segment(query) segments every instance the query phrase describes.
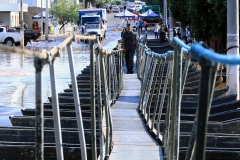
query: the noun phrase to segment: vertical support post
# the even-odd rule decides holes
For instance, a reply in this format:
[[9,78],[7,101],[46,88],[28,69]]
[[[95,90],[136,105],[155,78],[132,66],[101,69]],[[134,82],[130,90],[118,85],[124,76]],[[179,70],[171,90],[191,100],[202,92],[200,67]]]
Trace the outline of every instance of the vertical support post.
[[170,8],[169,10],[169,23],[170,21],[169,28],[169,38],[172,39],[173,37],[173,19],[172,14]]
[[181,88],[182,89],[181,93],[181,97],[182,97],[185,85],[185,83],[187,76],[189,66],[191,59],[189,53],[187,53],[186,56],[185,64],[183,73],[182,77],[182,81]]
[[48,40],[48,31],[49,33],[48,25],[49,27],[48,18],[48,0],[46,0],[46,14],[45,21],[46,21],[45,25],[46,23],[45,28],[46,26],[45,33],[45,40]]
[[36,98],[35,105],[36,105],[35,118],[35,140],[36,145],[35,150],[35,159],[44,159],[44,128],[43,113],[42,94],[42,74],[43,62],[40,58],[36,57],[34,58],[35,76],[35,100]]
[[104,102],[105,111],[106,127],[106,143],[105,148],[106,146],[105,151],[105,158],[103,159],[108,160],[109,158],[109,134],[110,130],[109,128],[110,124],[109,119],[109,112],[108,107],[109,103],[108,99],[108,95],[107,90],[108,92],[106,81],[107,81],[106,78],[105,65],[103,55],[101,55],[100,58],[100,63],[101,75],[103,88]]
[[142,83],[141,88],[141,92],[140,96],[139,107],[138,107],[142,112],[143,115],[144,106],[143,103],[144,103],[144,99],[146,88],[149,75],[148,68],[149,70],[149,66],[151,62],[150,58],[151,59],[149,55],[147,53],[146,55],[145,64],[143,70],[144,70],[143,73],[144,71],[143,75],[143,79],[141,83]]
[[201,56],[199,64],[201,65],[201,75],[199,92],[199,96],[197,114],[197,124],[196,141],[195,156],[195,160],[204,160],[205,158],[206,134],[207,130],[207,125],[210,111],[211,107],[211,103],[213,94],[213,86],[215,86],[216,76],[217,71],[218,67],[218,63],[208,60],[202,57]]
[[78,126],[79,138],[81,150],[81,159],[83,160],[87,160],[86,146],[85,139],[83,124],[82,117],[80,102],[79,98],[78,87],[75,74],[74,63],[72,47],[71,43],[70,43],[68,44],[67,45],[68,57],[69,61],[70,73],[71,75],[72,87],[74,99],[75,109],[77,121]]
[[[239,56],[239,12],[239,1],[237,0],[227,0],[227,44],[227,48],[232,48],[227,51],[227,55],[235,56]],[[239,65],[237,65],[231,66],[227,65],[227,73],[226,71],[227,77],[227,84],[229,85],[229,89],[227,93],[227,95],[237,94],[237,100],[239,100]]]
[[[163,59],[159,58],[157,60],[158,62],[156,68],[153,82],[153,86],[154,86],[156,85],[160,69],[162,60]],[[152,121],[150,129],[153,130],[155,119],[155,118],[157,107],[155,104],[153,112]],[[154,91],[155,90],[152,90],[149,100],[148,105],[149,109],[150,109],[153,97]],[[160,82],[159,85],[159,89],[160,91],[161,84]],[[148,122],[150,118],[149,116],[149,119],[147,119]]]
[[[146,95],[146,102],[144,103],[145,113],[146,115],[147,113],[147,118],[145,117],[147,120],[146,124],[149,125],[150,117],[150,109],[151,107],[149,97],[151,97],[151,93],[153,93],[155,88],[155,86],[153,84],[153,80],[157,64],[157,60],[158,61],[155,57],[155,60],[153,56],[152,58],[151,67],[149,71],[152,74],[148,75],[150,76],[149,81],[147,86],[148,86],[147,92]],[[146,116],[145,114],[144,116]]]
[[90,40],[90,77],[91,91],[90,95],[91,103],[91,122],[92,138],[92,160],[97,160],[97,153],[96,148],[97,150],[96,143],[96,122],[95,99],[95,69],[94,52],[94,44],[93,40]]
[[107,55],[107,61],[108,75],[108,86],[109,100],[111,101],[112,100],[111,85],[112,84],[111,81],[111,69],[112,71],[111,64],[111,55]]
[[[157,69],[158,73],[160,70],[160,75],[158,76],[159,73],[156,75],[156,77],[158,80],[159,85],[159,89],[158,90],[155,98],[155,102],[154,113],[152,117],[152,121],[155,122],[155,118],[157,113],[158,105],[159,96],[161,91],[161,87],[163,76],[165,64],[165,59],[161,58],[159,63],[160,63],[158,67],[160,68]],[[153,129],[154,125],[155,124],[152,124],[151,129]]]
[[164,5],[163,3],[164,7],[163,5],[164,11],[164,25],[167,26],[167,0],[164,0]]
[[182,51],[181,47],[177,46],[175,46],[174,51],[174,63],[173,82],[173,102],[172,113],[171,130],[171,138],[170,138],[172,142],[171,148],[170,159],[174,160],[178,160],[179,154],[179,145],[180,127],[180,113],[181,97],[180,99],[181,91],[182,72]]
[[23,20],[23,0],[21,0],[20,3],[20,26],[21,24],[20,33],[20,37],[21,39],[20,40],[21,48],[24,49],[24,35]]
[[43,2],[42,1],[44,0],[41,0],[41,26],[40,24],[41,28],[41,37],[42,37],[44,33],[43,32],[44,29],[43,26],[44,28],[43,23]]
[[52,61],[51,57],[51,53],[48,53],[49,56],[51,60],[50,61],[49,67],[50,71],[51,90],[52,92],[52,102],[53,112],[54,126],[55,136],[56,150],[57,158],[58,160],[62,160],[64,159],[63,154],[62,137],[61,126],[60,117],[59,108],[59,104],[57,90],[56,88],[57,84],[56,80],[55,75],[54,61]]
[[103,115],[102,110],[102,86],[100,70],[100,54],[102,54],[102,52],[100,49],[99,52],[96,57],[96,70],[98,85],[98,106],[99,124],[100,140],[100,160],[103,160],[104,158],[104,147],[103,149],[104,143],[103,143],[104,141],[104,137],[102,127],[103,129],[102,118],[103,118],[102,115]]
[[170,121],[171,115],[170,115],[172,108],[171,99],[172,101],[172,87],[173,75],[172,77],[173,71],[173,57],[172,54],[169,58],[170,64],[168,65],[171,65],[170,71],[169,75],[171,75],[169,79],[168,90],[168,100],[166,112],[164,127],[165,128],[164,135],[164,155],[167,156],[168,159],[170,156],[169,146],[170,142],[169,134],[170,128]]
[[[168,82],[170,75],[170,73],[172,65],[170,60],[168,63],[167,71],[166,72],[164,85],[161,98],[160,105],[158,113],[157,126],[157,138],[161,137],[160,136],[160,123],[162,112],[163,107],[166,93]],[[165,115],[165,121],[166,119],[168,116],[169,115]],[[164,134],[164,129],[163,131],[163,136]],[[157,102],[158,104],[158,99]],[[159,98],[159,95],[158,96]]]

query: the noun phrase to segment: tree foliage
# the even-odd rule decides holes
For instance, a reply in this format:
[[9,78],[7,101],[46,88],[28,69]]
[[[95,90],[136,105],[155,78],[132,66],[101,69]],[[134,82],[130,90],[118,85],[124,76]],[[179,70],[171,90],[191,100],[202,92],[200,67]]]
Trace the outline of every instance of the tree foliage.
[[201,40],[209,40],[212,35],[213,37],[213,35],[218,38],[226,38],[227,26],[227,0],[220,0],[222,1],[216,0],[190,0],[189,11],[189,15],[191,15],[191,30],[194,31],[194,36],[198,41]]
[[67,1],[63,0],[58,0],[53,6],[51,10],[50,11],[51,14],[57,18],[59,23],[62,25],[60,29],[61,30],[67,23],[72,22],[76,23],[78,20],[78,10],[82,8],[83,7],[79,4],[74,4],[76,3],[72,0]]
[[190,24],[191,29],[191,33],[194,33],[194,37],[197,41],[204,40],[209,40],[213,35],[217,38],[225,38],[226,36],[227,24],[227,0],[169,0],[170,4],[170,8],[173,16],[176,20],[181,22],[182,27],[184,27],[189,24]]
[[169,4],[168,4],[171,11],[173,17],[178,21],[180,21],[182,26],[186,26],[190,24],[191,22],[190,17],[188,12],[189,6],[189,0],[169,0]]

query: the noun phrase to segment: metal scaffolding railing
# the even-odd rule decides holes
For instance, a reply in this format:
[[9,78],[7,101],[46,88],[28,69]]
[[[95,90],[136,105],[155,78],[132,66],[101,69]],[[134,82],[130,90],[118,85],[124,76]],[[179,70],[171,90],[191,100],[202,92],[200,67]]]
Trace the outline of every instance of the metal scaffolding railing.
[[[179,154],[180,122],[180,114],[182,97],[187,75],[191,60],[198,61],[201,67],[201,74],[198,105],[199,106],[197,110],[192,130],[191,139],[190,137],[188,150],[186,154],[186,160],[192,159],[194,155],[194,159],[204,159],[205,155],[206,134],[208,118],[215,84],[218,67],[218,63],[233,65],[240,64],[240,58],[235,56],[229,56],[218,54],[211,50],[201,43],[195,43],[190,46],[186,45],[179,39],[175,37],[171,40],[170,45],[174,47],[174,51],[168,51],[167,53],[159,54],[152,51],[146,44],[146,40],[143,36],[139,41],[139,52],[137,56],[138,76],[141,81],[141,94],[138,108],[140,112],[145,120],[150,132],[157,136],[155,138],[163,144],[164,152],[164,158],[172,160],[179,160]],[[164,122],[160,121],[164,104],[166,107]],[[160,126],[164,129],[160,132]]]
[[[86,160],[87,158],[86,144],[85,140],[83,122],[82,118],[79,92],[74,65],[72,45],[72,41],[89,40],[90,52],[90,82],[91,90],[90,94],[91,104],[91,127],[92,149],[92,159],[96,159],[100,158],[101,160],[109,158],[110,150],[113,144],[112,139],[112,121],[110,107],[116,100],[121,91],[123,82],[122,50],[120,45],[116,45],[116,50],[104,50],[97,37],[95,36],[85,36],[75,35],[71,34],[62,43],[43,53],[19,48],[0,45],[0,50],[6,52],[22,54],[26,54],[34,57],[34,66],[36,70],[36,86],[35,90],[36,104],[36,119],[35,156],[36,159],[44,159],[44,129],[43,118],[42,85],[42,70],[45,64],[49,64],[50,72],[52,97],[54,125],[56,148],[56,156],[58,160],[63,160],[64,158],[62,138],[61,125],[59,109],[58,94],[56,90],[57,82],[55,76],[55,71],[54,62],[57,57],[59,57],[61,49],[67,47],[69,62],[73,93],[76,116],[77,120],[81,153],[81,159]],[[100,153],[99,157],[97,156],[98,148],[96,134],[97,133],[96,126],[96,106],[95,102],[96,98],[95,93],[95,84],[97,84],[97,98],[98,100],[97,109],[100,120],[99,123],[99,131],[101,135],[99,141],[100,149]],[[106,123],[106,135],[104,136],[102,119],[105,118]],[[98,45],[97,49],[94,48],[95,41]],[[105,114],[105,117],[101,116]]]

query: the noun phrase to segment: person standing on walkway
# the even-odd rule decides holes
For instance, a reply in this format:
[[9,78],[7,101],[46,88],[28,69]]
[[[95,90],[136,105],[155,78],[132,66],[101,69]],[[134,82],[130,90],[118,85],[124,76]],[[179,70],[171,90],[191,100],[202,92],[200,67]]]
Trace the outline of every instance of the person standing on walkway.
[[122,46],[123,52],[125,55],[125,59],[127,70],[127,74],[132,74],[133,72],[133,68],[134,64],[133,60],[135,51],[135,48],[138,53],[138,47],[137,36],[132,30],[132,26],[131,24],[127,24],[127,32],[126,30],[123,34],[122,41]]
[[154,27],[155,39],[158,39],[158,36],[159,28],[157,24],[156,23]]

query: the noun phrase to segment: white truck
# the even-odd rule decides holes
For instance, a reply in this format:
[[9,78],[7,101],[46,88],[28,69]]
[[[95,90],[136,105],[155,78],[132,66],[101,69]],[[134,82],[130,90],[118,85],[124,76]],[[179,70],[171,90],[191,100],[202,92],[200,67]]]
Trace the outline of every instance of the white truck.
[[13,46],[15,42],[15,46],[16,45],[20,44],[20,33],[16,32],[7,32],[5,27],[0,27],[0,43],[7,44],[5,45]]
[[106,38],[107,20],[107,16],[106,9],[99,9],[93,8],[95,9],[85,9],[79,10],[79,21],[80,33],[83,35],[95,35],[100,38],[98,39],[101,41],[105,38]]

